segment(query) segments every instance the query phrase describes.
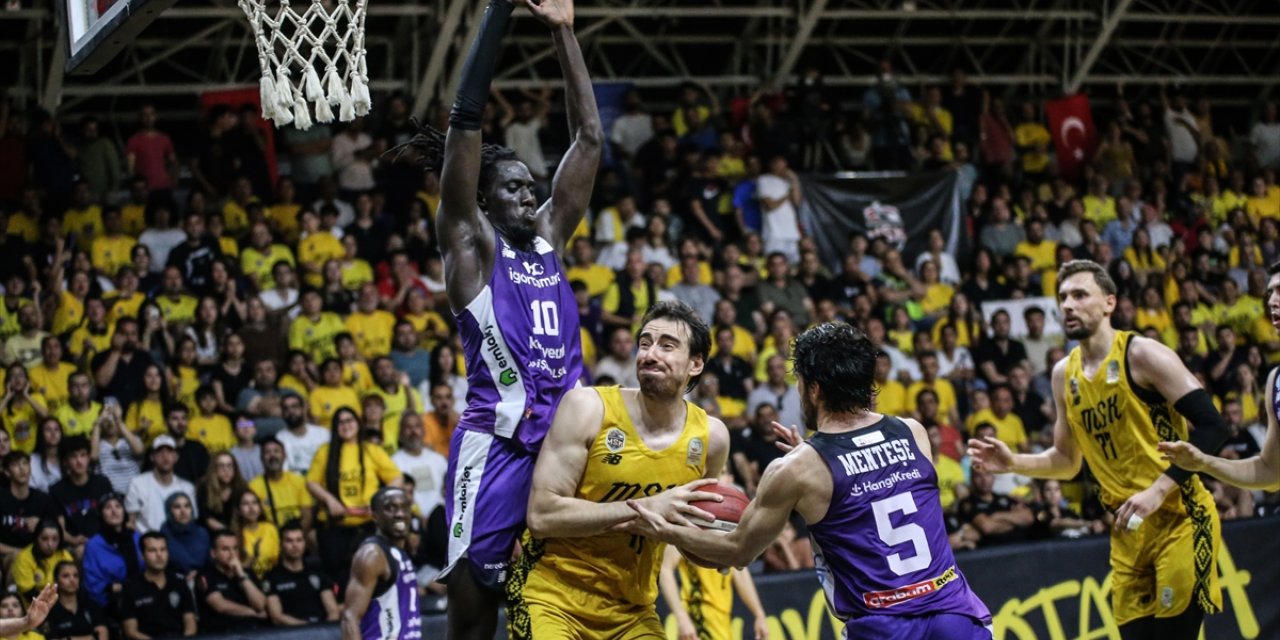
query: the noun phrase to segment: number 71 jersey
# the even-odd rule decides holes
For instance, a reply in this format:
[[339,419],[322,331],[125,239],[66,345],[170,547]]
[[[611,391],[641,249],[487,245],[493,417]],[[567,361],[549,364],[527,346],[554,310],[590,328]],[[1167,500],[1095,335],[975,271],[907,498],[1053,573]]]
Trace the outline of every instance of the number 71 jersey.
[[831,502],[823,520],[809,526],[818,577],[834,615],[843,620],[870,615],[914,616],[944,613],[963,615],[988,624],[990,611],[972,591],[956,565],[946,534],[935,469],[918,447],[909,426],[896,418],[885,415],[877,424],[847,433],[817,433],[807,441],[825,460],[834,480]]
[[463,429],[487,432],[515,441],[532,453],[539,450],[561,397],[581,379],[582,371],[580,324],[576,301],[553,246],[538,237],[531,252],[515,249],[500,234],[495,234],[496,259],[488,285],[456,316],[467,366],[468,391],[467,406],[457,425]]

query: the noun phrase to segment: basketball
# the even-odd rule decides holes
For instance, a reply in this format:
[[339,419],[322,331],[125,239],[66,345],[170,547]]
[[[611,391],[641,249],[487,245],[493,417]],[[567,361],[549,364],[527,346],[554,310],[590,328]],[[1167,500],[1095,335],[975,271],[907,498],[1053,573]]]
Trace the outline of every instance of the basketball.
[[714,515],[714,521],[708,521],[695,518],[694,523],[704,529],[729,532],[734,530],[749,502],[747,495],[735,486],[726,484],[716,484],[702,487],[698,490],[719,494],[725,499],[721,502],[709,500],[690,502],[691,505]]

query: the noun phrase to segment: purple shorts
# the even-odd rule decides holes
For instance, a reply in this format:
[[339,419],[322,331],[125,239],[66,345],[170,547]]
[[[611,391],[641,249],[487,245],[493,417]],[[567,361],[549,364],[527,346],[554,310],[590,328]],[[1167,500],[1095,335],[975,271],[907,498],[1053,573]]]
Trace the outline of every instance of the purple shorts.
[[989,622],[984,622],[969,616],[947,613],[940,613],[935,615],[919,616],[870,615],[850,620],[846,625],[844,634],[847,640],[992,640],[993,634]]
[[524,530],[536,454],[527,451],[518,443],[487,433],[459,428],[452,434],[447,472],[448,491],[445,497],[445,511],[449,526],[447,565],[438,578],[443,580],[464,559],[470,563],[480,584],[493,589],[501,589],[511,573],[511,560],[515,545]]

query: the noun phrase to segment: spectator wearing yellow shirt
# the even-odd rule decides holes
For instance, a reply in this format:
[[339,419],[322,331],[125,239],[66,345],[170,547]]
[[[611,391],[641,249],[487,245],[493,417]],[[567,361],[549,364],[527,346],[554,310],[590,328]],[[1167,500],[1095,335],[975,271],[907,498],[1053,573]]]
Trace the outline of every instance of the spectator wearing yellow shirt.
[[371,521],[371,498],[382,484],[395,487],[402,487],[403,475],[382,448],[366,441],[356,411],[342,406],[331,415],[331,441],[319,447],[307,473],[308,489],[323,509],[323,519],[328,525],[316,530],[323,567],[329,574],[341,578],[349,572],[350,550],[364,532],[362,526]]
[[636,329],[640,320],[651,305],[657,301],[657,290],[653,283],[645,277],[646,264],[640,251],[630,251],[624,270],[609,288],[602,301],[602,319],[606,325],[619,326],[627,326]]
[[278,527],[296,520],[305,531],[310,531],[312,526],[314,500],[307,488],[306,479],[300,474],[285,470],[286,451],[283,444],[273,436],[266,439],[261,443],[261,458],[264,470],[263,474],[249,482],[249,489],[259,497],[267,520]]
[[1046,147],[1051,143],[1051,136],[1037,114],[1037,105],[1031,101],[1023,102],[1021,113],[1021,121],[1014,130],[1014,142],[1018,152],[1024,159],[1022,168],[1024,172],[1038,173],[1039,167],[1032,166],[1028,167],[1025,158],[1031,155],[1037,145],[1042,145]]
[[372,268],[366,260],[358,257],[358,240],[353,234],[346,234],[341,241],[345,254],[338,262],[341,270],[341,282],[346,290],[355,290],[374,281],[374,276]]
[[240,176],[233,181],[230,196],[221,211],[228,232],[233,235],[238,235],[249,227],[249,218],[248,210],[251,204],[260,204],[258,198],[253,195],[251,182],[246,176]]
[[572,257],[574,265],[567,269],[566,276],[569,280],[580,280],[587,285],[588,294],[592,297],[602,296],[614,282],[616,277],[614,271],[605,266],[595,262],[595,252],[590,240],[586,238],[579,238],[573,241]]
[[73,556],[66,550],[62,548],[63,537],[61,527],[56,519],[43,518],[35,526],[34,541],[19,552],[14,559],[10,574],[10,579],[18,594],[28,600],[35,597],[46,586],[54,583],[56,565],[62,562],[74,562]]
[[69,376],[68,385],[69,394],[68,401],[58,408],[53,414],[58,420],[66,437],[78,435],[89,436],[102,411],[102,404],[91,399],[92,384],[87,373],[77,371]]
[[1015,255],[1026,257],[1030,262],[1031,269],[1039,273],[1043,273],[1056,269],[1058,242],[1046,239],[1044,235],[1044,222],[1038,219],[1032,219],[1025,222],[1026,234],[1025,239],[1017,244],[1014,251]]
[[991,408],[976,413],[970,418],[979,423],[988,423],[996,429],[996,437],[1015,451],[1025,452],[1030,450],[1030,444],[1021,418],[1013,412],[1014,405],[1013,390],[1007,385],[1002,384],[994,386],[991,395]]
[[320,368],[320,384],[313,388],[309,396],[309,408],[313,423],[328,424],[338,410],[345,408],[357,412],[361,406],[358,394],[351,388],[342,384],[342,364],[335,357],[324,360]]
[[343,369],[342,384],[351,388],[358,394],[362,394],[373,387],[373,377],[368,366],[360,356],[356,348],[354,338],[348,333],[344,332],[337,335],[335,339],[339,360],[342,364]]
[[46,408],[52,412],[65,404],[69,397],[68,378],[77,368],[71,364],[62,361],[62,344],[56,337],[48,336],[42,342],[42,360],[28,369],[28,376],[33,392],[43,397],[47,403]]
[[[714,321],[717,333],[722,329],[727,328],[732,331],[733,337],[732,355],[736,356],[750,365],[754,365],[757,355],[757,347],[754,337],[751,332],[736,322],[737,317],[736,308],[732,300],[722,299],[716,302]],[[710,353],[710,357],[717,357],[720,346],[718,339]]]
[[937,353],[932,351],[926,351],[917,356],[921,372],[921,380],[912,383],[905,391],[906,407],[911,414],[918,415],[918,397],[921,392],[927,390],[934,393],[938,407],[938,415],[950,424],[959,424],[959,418],[958,403],[954,387],[949,380],[939,377],[940,368]]
[[44,399],[32,390],[25,367],[18,362],[9,365],[6,371],[5,394],[0,400],[0,423],[9,435],[12,450],[30,453],[35,449],[38,422],[49,415],[45,407]]
[[1135,271],[1148,277],[1162,274],[1166,268],[1166,263],[1160,253],[1151,246],[1150,235],[1144,227],[1139,227],[1134,231],[1132,244],[1124,250],[1123,257]]
[[28,186],[23,189],[21,208],[10,215],[4,228],[0,230],[7,235],[21,238],[30,245],[39,242],[41,232],[39,223],[42,213],[39,196],[34,187]]
[[102,208],[93,203],[93,195],[89,184],[83,180],[78,180],[73,189],[73,206],[65,211],[62,218],[62,232],[74,237],[76,248],[87,251],[91,248],[93,240],[103,234]]
[[875,385],[876,391],[874,412],[890,415],[904,415],[908,414],[908,408],[906,388],[899,382],[888,377],[892,367],[889,355],[881,350],[877,356],[875,374]]
[[368,359],[389,354],[394,333],[395,317],[390,313],[379,308],[379,298],[376,286],[371,283],[367,283],[361,286],[356,311],[347,317],[345,324],[346,329],[351,335],[361,356]]
[[[50,292],[57,297],[57,305],[53,315],[51,331],[55,335],[62,336],[68,334],[81,324],[84,318],[85,304],[91,285],[89,273],[83,271],[77,271],[70,276],[67,281],[68,285],[64,290],[61,286],[61,278],[56,281],[60,283]],[[59,267],[54,271],[62,271]]]
[[927,317],[936,319],[944,315],[947,311],[955,292],[953,287],[939,280],[940,271],[937,264],[930,260],[920,264],[921,283],[924,288],[924,294],[920,301],[921,308]]
[[294,181],[288,177],[282,177],[277,181],[275,203],[265,209],[265,213],[269,226],[287,242],[292,244],[297,241],[299,234],[299,227],[298,214],[303,206],[296,202],[296,187]]
[[345,254],[345,250],[339,240],[326,229],[321,229],[321,220],[315,212],[309,209],[302,209],[298,215],[299,223],[302,229],[303,236],[298,245],[297,258],[302,267],[304,275],[303,279],[306,284],[314,287],[323,286],[323,267],[327,261],[341,259]]
[[67,350],[79,366],[86,368],[98,354],[110,351],[116,321],[109,321],[104,301],[100,298],[90,297],[85,302],[85,319],[71,334],[67,341]]
[[1264,304],[1260,299],[1249,295],[1242,295],[1235,280],[1228,278],[1223,281],[1221,288],[1222,297],[1213,308],[1216,324],[1221,325],[1227,325],[1232,327],[1238,337],[1243,338],[1250,334],[1254,320],[1259,317],[1266,315]]
[[1110,222],[1118,218],[1116,199],[1108,193],[1109,182],[1103,176],[1096,176],[1090,186],[1090,190],[1082,201],[1086,220],[1093,222],[1098,229],[1103,229]]
[[260,499],[256,493],[248,489],[243,489],[232,499],[236,509],[231,518],[231,530],[239,536],[246,559],[246,568],[250,569],[259,580],[277,564],[280,550],[278,530],[276,526],[267,520]]
[[276,286],[272,272],[276,263],[283,261],[291,265],[295,264],[293,253],[286,245],[274,242],[268,225],[262,221],[252,225],[249,245],[240,252],[240,266],[242,271],[254,284],[257,289],[263,290]]
[[942,429],[936,422],[925,427],[930,440],[931,453],[938,479],[940,501],[944,512],[949,513],[954,512],[956,503],[964,500],[968,495],[968,488],[964,481],[965,475],[964,470],[959,462],[941,452],[942,440]]
[[131,263],[118,269],[115,278],[116,290],[103,294],[103,302],[110,306],[106,318],[108,323],[113,324],[121,318],[126,317],[137,318],[140,309],[147,299],[146,295],[139,291],[139,280],[136,271]]
[[166,325],[171,329],[180,329],[194,322],[199,301],[194,297],[186,294],[181,269],[175,266],[165,267],[162,280],[162,294],[155,297],[154,299],[162,314]]
[[5,276],[5,292],[0,303],[0,342],[6,341],[22,331],[19,316],[20,310],[25,307],[31,307],[34,314],[30,320],[31,329],[38,330],[43,324],[43,320],[40,316],[40,309],[30,298],[25,296],[27,285],[24,275],[20,273],[13,273]]
[[117,207],[108,207],[103,213],[104,233],[92,240],[90,253],[92,266],[109,277],[115,277],[119,268],[131,264],[133,247],[138,243],[135,238],[124,233],[121,212]]
[[1142,291],[1140,303],[1136,311],[1135,320],[1135,327],[1140,331],[1150,328],[1155,329],[1161,336],[1161,341],[1171,348],[1177,348],[1177,337],[1174,325],[1167,307],[1164,303],[1158,288],[1153,285],[1147,285]]
[[145,214],[149,196],[145,179],[141,177],[134,177],[129,184],[129,195],[127,201],[121,205],[121,219],[124,232],[129,235],[136,238],[148,227]]
[[224,415],[217,412],[218,405],[216,393],[211,385],[201,385],[196,392],[197,413],[190,418],[187,434],[188,438],[202,444],[211,455],[230,450],[237,442],[230,420]]
[[405,303],[406,309],[402,315],[401,320],[410,324],[417,338],[417,344],[423,349],[429,351],[442,342],[448,340],[450,336],[450,326],[441,315],[429,307],[427,294],[424,290],[414,287],[408,292]]
[[319,291],[309,288],[301,296],[301,313],[292,322],[289,329],[289,349],[304,352],[313,363],[337,356],[337,351],[334,338],[348,329],[336,313],[322,311],[323,300]]
[[381,356],[373,361],[374,384],[368,393],[382,399],[384,408],[382,427],[384,448],[392,452],[399,448],[399,429],[401,418],[405,413],[421,414],[424,410],[423,401],[418,391],[406,384],[402,373],[396,369],[394,362],[389,357]]
[[1251,192],[1246,202],[1246,210],[1253,226],[1258,227],[1263,219],[1280,219],[1280,193],[1270,190],[1264,178],[1258,177],[1253,180]]

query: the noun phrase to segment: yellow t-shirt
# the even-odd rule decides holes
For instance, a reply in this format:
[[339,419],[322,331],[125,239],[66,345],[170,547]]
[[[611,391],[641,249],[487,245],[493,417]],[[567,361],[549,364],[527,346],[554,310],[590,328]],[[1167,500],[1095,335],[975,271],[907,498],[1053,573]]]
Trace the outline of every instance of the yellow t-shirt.
[[984,409],[971,415],[966,421],[966,427],[971,431],[983,423],[990,423],[997,429],[996,437],[1012,449],[1016,450],[1023,446],[1028,440],[1024,426],[1020,418],[1012,412],[1002,419],[997,417],[991,409]]
[[18,317],[18,311],[23,307],[32,303],[31,299],[27,298],[20,298],[17,304],[12,311],[9,310],[8,305],[4,303],[3,297],[0,297],[0,342],[7,340],[12,337],[19,334],[21,330]]
[[172,377],[173,382],[172,393],[174,400],[186,406],[192,415],[198,414],[198,406],[195,399],[195,393],[200,384],[197,370],[193,367],[179,366],[176,376]]
[[127,298],[122,297],[115,291],[102,297],[111,305],[107,315],[107,325],[113,328],[117,320],[124,318],[137,318],[139,310],[147,298],[145,294],[136,291]]
[[337,351],[333,337],[348,330],[339,317],[332,312],[322,312],[318,320],[314,321],[304,315],[300,315],[291,323],[289,331],[289,348],[306,352],[313,363],[319,364],[327,358],[336,357]]
[[343,371],[342,384],[348,386],[361,395],[373,387],[373,377],[367,365],[363,361],[355,361],[342,363]]
[[190,417],[187,437],[204,445],[210,454],[214,454],[229,450],[237,445],[237,441],[230,421],[225,415],[215,413],[211,415],[194,414]]
[[[698,284],[711,286],[713,283],[713,273],[710,264],[704,261],[699,261],[699,271]],[[680,283],[683,278],[682,267],[679,263],[671,267],[668,271],[665,285],[668,289]]]
[[84,318],[84,301],[64,290],[59,293],[59,303],[54,313],[52,321],[52,333],[59,336],[70,332],[80,325]]
[[299,474],[289,471],[283,471],[280,480],[268,482],[265,475],[258,476],[249,482],[249,487],[259,498],[268,521],[278,526],[282,526],[292,520],[301,519],[303,509],[313,508],[314,500],[307,488],[305,478]]
[[1117,219],[1116,200],[1109,196],[1100,197],[1092,195],[1086,195],[1082,200],[1085,211],[1085,218],[1094,222],[1100,233],[1107,223]]
[[964,471],[960,464],[949,456],[939,455],[933,460],[938,479],[938,484],[940,492],[940,501],[944,511],[949,511],[956,502],[955,487],[964,484]]
[[102,404],[92,401],[84,411],[76,411],[70,403],[65,403],[53,412],[61,424],[64,436],[82,435],[87,437],[91,434],[93,426],[102,412]]
[[883,383],[876,383],[877,391],[875,397],[874,410],[878,413],[889,415],[904,415],[908,410],[906,387],[896,380],[889,380]]
[[[25,401],[13,400],[0,415],[0,421],[9,434],[13,450],[29,453],[34,451],[39,424],[39,415],[31,404]],[[45,407],[45,401],[40,395],[32,393],[30,397],[32,401]]]
[[376,395],[384,400],[385,410],[382,426],[384,448],[391,454],[399,447],[398,437],[401,417],[408,411],[420,414],[424,412],[424,405],[419,393],[407,385],[400,385],[396,391],[388,393],[378,386],[374,385],[367,395]]
[[[672,444],[658,451],[650,450],[638,435],[619,388],[595,388],[604,405],[603,418],[598,433],[589,450],[584,471],[574,493],[576,498],[596,503],[610,503],[651,495],[666,487],[681,485],[705,476],[709,432],[707,414],[694,404],[686,402],[686,421],[680,437]],[[563,583],[569,583],[594,593],[607,594],[622,605],[651,607],[657,597],[657,579],[666,545],[624,533],[605,533],[589,537],[545,540],[544,550],[530,571],[524,593],[541,602],[553,603],[568,615],[575,614],[575,605],[563,595]]]
[[248,227],[248,215],[246,209],[248,205],[259,203],[258,197],[251,196],[243,207],[233,199],[227,201],[222,210],[226,230],[230,233],[237,234]]
[[[322,268],[325,262],[331,259],[340,259],[344,257],[345,251],[340,241],[328,231],[322,231],[307,236],[299,242],[297,257],[300,263],[313,263]],[[305,277],[306,284],[317,287],[323,286],[323,278],[321,273],[308,273]]]
[[[372,496],[381,485],[390,483],[402,476],[401,472],[385,451],[371,443],[364,443],[358,447],[355,443],[343,443],[339,463],[340,474],[338,492],[334,495],[346,507],[365,511],[357,514],[348,513],[338,524],[348,527],[360,525],[370,521],[368,513]],[[330,445],[326,443],[317,450],[306,477],[308,481],[324,486]],[[364,476],[360,474],[360,456],[364,456]],[[321,520],[327,519],[327,514],[322,514]]]
[[121,207],[121,219],[123,231],[127,234],[136,238],[146,229],[145,210],[145,205],[128,203]]
[[917,410],[917,397],[920,392],[928,388],[934,391],[938,398],[938,414],[941,420],[945,420],[951,410],[958,407],[954,387],[948,379],[939,378],[931,385],[923,381],[918,381],[911,384],[906,391],[906,399],[908,411],[914,414]]
[[41,233],[38,223],[33,216],[28,213],[20,211],[10,215],[6,231],[6,235],[16,236],[21,237],[26,243],[34,243],[38,241]]
[[26,594],[37,591],[54,582],[55,576],[54,571],[59,562],[74,562],[74,557],[66,550],[60,549],[41,561],[35,557],[33,545],[28,545],[17,554],[14,560],[10,577],[19,594],[26,600]]
[[116,237],[104,236],[95,238],[92,242],[91,255],[91,262],[94,267],[110,277],[114,276],[121,267],[132,264],[132,252],[137,243],[134,238],[126,235],[114,236]]
[[245,552],[252,560],[250,568],[257,578],[261,579],[266,573],[275,567],[279,557],[280,547],[278,529],[271,522],[257,522],[251,530],[247,525],[241,532],[242,546]]
[[139,435],[148,445],[156,437],[168,432],[167,426],[164,420],[163,407],[159,401],[147,400],[143,399],[130,405],[125,415],[125,424],[133,432]]
[[927,314],[932,314],[945,312],[950,304],[951,300],[954,296],[954,288],[950,285],[942,283],[936,283],[927,286],[925,294],[920,302],[922,310]]
[[390,353],[392,340],[394,333],[395,318],[391,313],[379,309],[370,313],[360,312],[353,313],[347,317],[345,325],[346,329],[354,339],[358,350],[363,357],[370,359]]
[[63,216],[62,232],[69,234],[77,234],[76,248],[88,251],[91,247],[92,240],[102,235],[104,230],[101,214],[101,208],[96,205],[91,205],[83,209],[68,209]]
[[1049,240],[1043,240],[1036,245],[1024,240],[1018,243],[1015,248],[1015,255],[1028,257],[1034,271],[1041,272],[1052,270],[1056,267],[1056,261],[1057,243]]
[[295,242],[299,234],[297,215],[301,208],[301,204],[277,204],[266,208],[265,212],[269,222],[285,239],[291,243]]
[[292,266],[296,264],[293,253],[287,246],[280,244],[272,244],[265,251],[261,251],[251,246],[244,248],[240,254],[241,268],[245,275],[255,278],[260,290],[272,289],[275,285],[272,273],[274,265],[283,260]]
[[52,369],[47,367],[42,362],[29,368],[28,373],[29,380],[34,391],[45,398],[46,402],[45,408],[51,412],[66,403],[69,397],[68,384],[68,376],[77,370],[75,366],[65,362],[58,362]]
[[341,282],[343,287],[348,290],[355,290],[367,283],[373,282],[374,278],[373,272],[368,262],[358,258],[341,264]]
[[68,341],[68,351],[73,358],[79,359],[86,351],[86,340],[88,344],[87,350],[93,354],[102,353],[110,349],[110,345],[114,332],[113,323],[108,323],[104,331],[100,333],[95,331],[86,323],[82,323],[71,335]]
[[431,351],[439,344],[440,340],[437,335],[449,333],[449,326],[441,315],[437,312],[428,310],[421,313],[406,313],[401,317],[413,326],[414,330],[424,337],[421,343],[423,349]]
[[[731,327],[733,333],[734,341],[732,349],[732,355],[738,357],[750,364],[755,363],[757,352],[757,348],[755,340],[751,332],[740,326],[735,325]],[[713,358],[718,355],[718,345],[713,341],[709,357]],[[713,327],[713,336],[716,329],[717,328]]]
[[361,412],[361,405],[357,393],[349,387],[329,387],[321,385],[314,388],[308,400],[310,412],[318,425],[330,425],[334,414],[342,407],[350,408],[358,414]]
[[198,303],[197,298],[184,294],[179,294],[178,298],[175,300],[166,295],[159,295],[154,298],[166,323],[173,324],[186,324],[194,321]]
[[586,284],[588,293],[591,297],[603,295],[616,278],[614,271],[603,265],[593,264],[587,267],[574,266],[566,270],[566,277],[569,281],[580,280]]

